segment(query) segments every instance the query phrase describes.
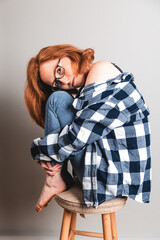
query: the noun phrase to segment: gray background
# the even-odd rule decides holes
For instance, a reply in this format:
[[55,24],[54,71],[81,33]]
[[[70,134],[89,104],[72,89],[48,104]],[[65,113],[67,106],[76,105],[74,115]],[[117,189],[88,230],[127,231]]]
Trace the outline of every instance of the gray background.
[[[152,157],[153,177],[151,203],[143,205],[132,200],[128,200],[126,207],[117,213],[118,232],[120,239],[160,239],[159,217],[160,213],[160,193],[159,188],[160,178],[159,171],[160,167],[159,156],[159,123],[160,119],[159,106],[159,85],[160,21],[160,1],[152,0],[59,0],[0,0],[0,67],[0,110],[1,114],[0,119],[0,229],[1,240],[6,235],[13,240],[11,236],[20,235],[19,239],[26,235],[30,239],[34,238],[28,236],[39,236],[50,239],[58,239],[62,215],[62,209],[52,200],[47,208],[40,215],[33,209],[39,196],[45,177],[39,166],[31,159],[29,150],[32,139],[43,135],[43,130],[32,122],[25,107],[23,94],[26,77],[26,65],[30,58],[36,54],[43,47],[56,44],[67,43],[83,48],[91,47],[95,49],[96,56],[95,61],[105,59],[117,63],[123,70],[132,72],[135,76],[136,85],[142,93],[151,112],[150,118],[152,133]],[[101,231],[101,219],[97,216],[86,216],[86,220],[79,217],[78,222],[79,229]]]

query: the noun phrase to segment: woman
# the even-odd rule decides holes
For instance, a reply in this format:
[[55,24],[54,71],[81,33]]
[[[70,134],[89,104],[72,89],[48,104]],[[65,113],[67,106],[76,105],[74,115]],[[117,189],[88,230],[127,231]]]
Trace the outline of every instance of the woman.
[[[128,196],[140,202],[149,202],[151,178],[150,173],[151,168],[150,163],[150,134],[148,120],[149,113],[142,96],[134,84],[134,78],[132,74],[127,72],[122,73],[117,66],[107,61],[100,61],[93,64],[94,56],[94,51],[91,49],[82,50],[70,45],[58,45],[44,48],[39,52],[37,56],[31,59],[28,66],[27,77],[27,86],[25,92],[25,101],[31,116],[40,126],[45,127],[45,138],[41,139],[39,138],[34,140],[31,147],[31,152],[34,159],[41,164],[46,173],[46,180],[39,200],[35,208],[39,213],[54,195],[65,190],[70,186],[71,181],[65,167],[67,160],[71,161],[75,174],[82,184],[84,201],[87,206],[98,207],[99,204],[113,198],[123,196]],[[74,94],[79,89],[77,97],[74,100],[69,93]],[[51,94],[51,91],[62,90]]]

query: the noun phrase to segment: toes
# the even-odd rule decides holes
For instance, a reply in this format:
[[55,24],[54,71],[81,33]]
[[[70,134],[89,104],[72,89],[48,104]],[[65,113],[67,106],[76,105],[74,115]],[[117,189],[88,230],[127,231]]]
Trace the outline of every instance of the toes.
[[37,204],[35,208],[37,212],[40,212],[44,209],[38,205]]
[[35,208],[37,212],[41,212],[45,206],[46,208],[49,202],[50,202],[52,198],[51,198],[47,201],[48,202],[42,205],[44,206],[37,204],[35,207]]

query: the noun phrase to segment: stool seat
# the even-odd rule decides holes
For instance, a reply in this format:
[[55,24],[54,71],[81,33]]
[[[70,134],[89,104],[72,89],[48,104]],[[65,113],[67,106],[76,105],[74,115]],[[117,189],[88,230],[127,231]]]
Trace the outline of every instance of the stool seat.
[[[55,199],[56,201],[64,210],[62,225],[61,229],[60,240],[75,240],[75,236],[77,235],[95,237],[99,238],[103,238],[105,240],[118,240],[118,238],[116,224],[115,212],[124,207],[125,203],[126,203],[127,197],[116,198],[108,201],[104,202],[97,207],[99,208],[87,207],[86,206],[83,199],[83,194],[81,185],[79,182],[75,182],[73,186],[68,190],[59,194],[55,195]],[[81,216],[85,214],[101,214],[102,217],[103,233],[99,233],[83,231],[76,230],[76,224],[77,214],[78,212]]]
[[75,183],[70,189],[64,192],[57,194],[55,197],[56,202],[62,207],[67,210],[70,211],[82,214],[103,214],[108,213],[115,212],[124,207],[125,203],[126,203],[127,197],[116,198],[111,200],[106,201],[99,205],[97,209],[96,209],[92,207],[86,207],[86,206],[83,199],[83,195],[82,191],[81,184],[77,183]]

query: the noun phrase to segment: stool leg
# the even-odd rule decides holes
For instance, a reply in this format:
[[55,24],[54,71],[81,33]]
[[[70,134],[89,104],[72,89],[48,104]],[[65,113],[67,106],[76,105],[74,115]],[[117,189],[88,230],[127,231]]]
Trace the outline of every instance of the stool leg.
[[103,230],[103,234],[104,240],[112,240],[111,224],[111,221],[110,214],[102,214],[102,220]]
[[115,212],[112,212],[111,215],[111,221],[112,235],[112,239],[114,240],[118,240],[117,228],[116,223],[116,219]]
[[64,210],[62,225],[61,229],[60,240],[68,240],[70,226],[71,218],[72,213],[66,210]]
[[72,212],[71,222],[70,226],[69,239],[70,240],[75,240],[75,233],[76,227],[77,213]]

